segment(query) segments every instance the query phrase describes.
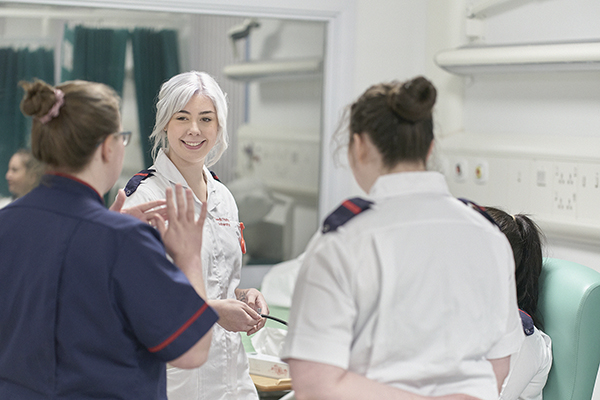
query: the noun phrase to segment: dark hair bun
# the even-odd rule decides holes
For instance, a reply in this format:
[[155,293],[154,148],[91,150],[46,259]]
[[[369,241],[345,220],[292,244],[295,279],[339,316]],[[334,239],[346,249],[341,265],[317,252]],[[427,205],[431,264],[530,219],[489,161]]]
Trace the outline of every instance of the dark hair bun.
[[415,122],[426,119],[431,118],[432,110],[436,100],[437,92],[432,83],[424,77],[420,76],[403,83],[397,82],[388,93],[387,98],[387,102],[390,108],[400,117],[410,122]]
[[47,114],[56,101],[56,98],[53,87],[43,81],[36,79],[33,83],[24,81],[19,82],[19,85],[26,91],[20,104],[20,108],[23,113],[28,116],[32,116],[41,117]]

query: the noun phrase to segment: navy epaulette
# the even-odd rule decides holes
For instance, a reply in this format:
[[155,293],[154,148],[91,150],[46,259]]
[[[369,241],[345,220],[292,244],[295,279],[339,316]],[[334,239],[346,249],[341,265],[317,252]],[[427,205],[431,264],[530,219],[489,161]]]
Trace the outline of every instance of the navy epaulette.
[[498,227],[499,227],[497,223],[485,209],[485,208],[469,200],[462,198],[458,198],[458,200],[469,206],[478,212],[493,224]]
[[155,170],[151,169],[143,170],[137,173],[130,179],[126,185],[124,190],[127,197],[134,193],[143,180],[154,175]]
[[370,208],[372,202],[358,197],[346,200],[333,212],[325,219],[322,232],[325,233],[337,230],[337,229],[355,216]]
[[219,182],[221,182],[217,175],[213,171],[209,171],[211,174],[213,178],[214,179]]
[[533,320],[531,316],[525,312],[519,309],[519,313],[521,318],[523,329],[526,336],[531,336],[534,332],[534,325]]

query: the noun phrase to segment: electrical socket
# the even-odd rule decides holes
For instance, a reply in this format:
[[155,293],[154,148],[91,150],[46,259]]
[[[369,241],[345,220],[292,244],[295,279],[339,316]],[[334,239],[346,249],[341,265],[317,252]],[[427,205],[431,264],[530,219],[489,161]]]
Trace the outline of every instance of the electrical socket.
[[475,166],[473,170],[473,177],[476,184],[483,185],[487,183],[489,178],[489,166],[488,162],[482,159],[476,159],[475,162]]
[[465,182],[467,181],[468,173],[468,161],[465,159],[459,159],[454,162],[453,168],[453,172],[454,180],[457,182]]
[[555,216],[565,217],[575,219],[577,216],[577,210],[578,202],[577,198],[578,176],[578,168],[576,163],[564,162],[558,162],[554,164],[553,184],[552,188],[553,192],[553,203],[552,214]]

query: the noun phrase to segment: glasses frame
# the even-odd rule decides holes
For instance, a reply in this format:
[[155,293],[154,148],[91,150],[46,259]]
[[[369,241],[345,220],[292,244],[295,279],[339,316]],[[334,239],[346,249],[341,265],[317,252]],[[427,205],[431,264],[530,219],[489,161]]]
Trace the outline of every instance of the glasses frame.
[[126,146],[130,143],[132,135],[132,131],[124,131],[122,132],[116,133],[115,135],[124,137],[123,138],[123,142],[124,146]]

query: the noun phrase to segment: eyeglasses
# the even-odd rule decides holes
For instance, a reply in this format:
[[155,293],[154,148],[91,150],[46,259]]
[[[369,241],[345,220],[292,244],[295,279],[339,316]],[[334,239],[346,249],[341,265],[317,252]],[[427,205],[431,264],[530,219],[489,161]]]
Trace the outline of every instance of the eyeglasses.
[[[124,146],[127,146],[130,141],[132,134],[132,132],[130,131],[126,131],[122,132],[115,133],[112,135],[118,136],[122,136]],[[101,140],[98,142],[96,147],[98,147],[104,142],[106,138],[110,136],[110,135],[106,137],[105,137]]]
[[119,135],[123,137],[123,142],[124,146],[127,146],[130,141],[132,134],[132,132],[130,131],[125,131],[116,134],[114,135]]

